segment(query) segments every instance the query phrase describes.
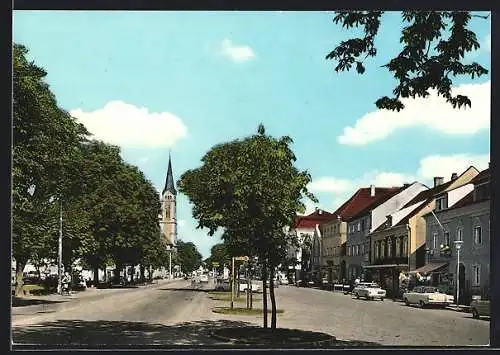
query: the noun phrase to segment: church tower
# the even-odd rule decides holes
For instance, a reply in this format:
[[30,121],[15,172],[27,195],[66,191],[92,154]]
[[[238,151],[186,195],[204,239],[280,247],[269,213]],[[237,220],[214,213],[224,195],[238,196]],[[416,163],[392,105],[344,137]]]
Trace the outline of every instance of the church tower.
[[169,154],[169,158],[167,174],[164,188],[161,196],[162,218],[161,224],[162,226],[162,230],[166,243],[175,247],[177,239],[177,230],[176,207],[176,196],[177,192],[175,188],[175,185],[173,177],[170,152]]

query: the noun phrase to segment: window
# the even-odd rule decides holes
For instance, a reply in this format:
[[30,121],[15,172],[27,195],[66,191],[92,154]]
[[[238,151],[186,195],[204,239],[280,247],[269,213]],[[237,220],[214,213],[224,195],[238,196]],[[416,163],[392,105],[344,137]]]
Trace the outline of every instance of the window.
[[392,240],[390,239],[388,239],[387,246],[388,246],[387,251],[387,257],[391,257],[392,255]]
[[357,226],[357,230],[358,232],[361,231],[361,222],[358,222]]
[[407,237],[404,237],[402,240],[402,256],[406,257],[408,253],[408,249],[407,248],[408,244],[408,240]]
[[481,226],[475,226],[474,229],[473,233],[474,243],[477,244],[482,244],[482,230]]
[[472,286],[480,286],[480,265],[473,265],[472,268]]
[[461,227],[457,229],[457,240],[462,241],[463,241],[463,227],[462,229]]
[[437,245],[438,233],[436,232],[434,232],[432,236],[432,247],[433,249],[437,249]]
[[385,243],[386,242],[382,241],[381,246],[381,258],[384,258],[385,256]]
[[396,241],[396,252],[395,256],[397,257],[401,256],[401,240],[399,237]]
[[445,231],[444,234],[444,245],[446,246],[450,246],[450,238],[449,231]]
[[356,245],[355,248],[355,255],[358,256],[359,254],[359,245]]
[[364,231],[365,229],[365,222],[364,218],[361,222],[361,230]]
[[436,211],[439,211],[447,208],[446,203],[446,198],[447,197],[443,196],[438,198],[437,197],[435,206]]

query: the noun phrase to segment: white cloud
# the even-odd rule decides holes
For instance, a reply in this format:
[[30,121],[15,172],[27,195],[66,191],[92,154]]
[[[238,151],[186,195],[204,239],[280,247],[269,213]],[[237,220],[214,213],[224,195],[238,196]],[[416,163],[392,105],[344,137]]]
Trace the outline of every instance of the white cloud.
[[491,53],[491,33],[489,33],[485,38],[481,44],[481,48],[488,52],[489,53]]
[[338,179],[330,177],[321,177],[320,179],[314,180],[308,185],[308,189],[312,192],[330,192],[335,193],[344,192],[352,188],[352,182],[348,180],[342,179]]
[[234,45],[230,39],[224,39],[221,43],[220,49],[222,54],[234,61],[247,61],[251,59],[255,58],[255,54],[253,50],[249,46],[239,45]]
[[459,174],[466,170],[471,165],[475,167],[480,171],[486,169],[490,160],[490,153],[482,155],[460,154],[445,156],[436,155],[423,158],[420,162],[420,166],[417,173],[420,178],[424,180],[429,180],[436,176],[444,177],[444,181],[448,181],[451,177],[451,173],[455,173]]
[[186,221],[184,220],[178,220],[177,223],[179,227],[182,227],[186,225]]
[[358,120],[353,127],[345,127],[342,135],[337,137],[338,143],[349,145],[363,145],[384,139],[393,133],[398,129],[419,126],[424,126],[448,135],[471,135],[490,127],[490,81],[479,84],[465,84],[453,89],[453,95],[460,94],[468,96],[472,103],[468,108],[455,109],[441,97],[437,96],[431,89],[429,98],[402,99],[406,109],[399,111],[379,110],[368,113]]
[[115,145],[131,147],[171,147],[179,140],[186,136],[188,130],[181,119],[173,114],[168,112],[154,113],[156,112],[149,112],[147,108],[142,108],[120,101],[110,101],[103,108],[89,112],[85,112],[81,109],[75,109],[70,112],[78,121],[86,126],[90,133],[96,138]]
[[[325,210],[333,212],[349,199],[359,188],[368,187],[372,184],[378,187],[386,187],[401,186],[405,183],[411,183],[418,181],[430,187],[433,187],[433,177],[438,176],[443,177],[445,182],[450,180],[452,173],[460,174],[466,170],[471,165],[475,167],[480,171],[486,169],[490,160],[490,153],[486,154],[458,154],[446,156],[435,155],[425,157],[420,160],[418,170],[413,174],[395,172],[379,171],[376,170],[368,172],[357,178],[350,180],[333,177],[322,177],[314,181],[323,183],[318,183],[316,191],[321,204],[327,201],[332,201]],[[349,188],[346,184],[344,189],[340,189],[333,183],[339,181],[351,181]],[[320,204],[306,203],[307,211],[311,212]],[[331,186],[326,183],[331,181]]]

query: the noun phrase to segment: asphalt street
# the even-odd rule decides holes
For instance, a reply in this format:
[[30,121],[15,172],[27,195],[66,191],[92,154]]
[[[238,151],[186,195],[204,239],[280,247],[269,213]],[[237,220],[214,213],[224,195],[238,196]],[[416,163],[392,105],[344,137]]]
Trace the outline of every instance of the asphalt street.
[[[113,290],[96,290],[96,296],[83,292],[89,297],[61,304],[39,306],[17,307],[12,317],[13,342],[21,344],[109,345],[145,344],[150,345],[212,345],[221,343],[210,337],[210,331],[218,327],[251,325],[262,326],[262,316],[237,316],[216,314],[210,310],[216,306],[227,306],[227,302],[210,299],[207,293],[208,284],[193,284],[189,281],[180,280],[136,289]],[[419,309],[389,300],[381,301],[368,301],[333,292],[289,286],[281,286],[276,290],[277,306],[286,311],[278,316],[278,327],[318,331],[334,335],[337,339],[371,344],[405,346],[452,346],[485,345],[489,344],[489,321],[485,319],[473,319],[470,314],[440,309]]]

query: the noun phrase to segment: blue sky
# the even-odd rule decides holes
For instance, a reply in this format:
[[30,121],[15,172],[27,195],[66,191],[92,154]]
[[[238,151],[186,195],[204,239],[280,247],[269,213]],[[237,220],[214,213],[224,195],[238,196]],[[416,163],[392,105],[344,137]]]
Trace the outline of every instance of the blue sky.
[[[170,148],[175,180],[186,170],[199,166],[201,156],[215,144],[255,133],[259,122],[264,123],[267,132],[276,136],[290,135],[293,139],[298,168],[309,170],[313,178],[310,188],[320,199],[319,207],[332,212],[359,187],[371,185],[390,186],[418,180],[430,186],[433,176],[444,176],[446,181],[454,171],[459,173],[472,164],[481,169],[488,166],[490,140],[490,75],[474,81],[462,78],[456,81],[457,91],[468,95],[473,101],[471,110],[454,110],[441,99],[413,100],[407,102],[407,109],[399,113],[377,111],[374,103],[379,97],[391,94],[394,82],[389,72],[379,67],[399,52],[401,21],[397,14],[386,14],[376,42],[379,56],[366,62],[366,74],[334,73],[334,62],[325,60],[325,56],[341,40],[353,34],[332,23],[333,12],[177,12],[15,11],[13,40],[28,47],[29,57],[48,71],[47,81],[61,106],[86,125],[95,137],[121,146],[124,159],[138,166],[160,191],[163,187]],[[208,257],[211,246],[220,240],[196,228],[187,197],[178,195],[179,238],[195,243],[204,257]],[[491,29],[489,20],[474,18],[472,24],[482,48],[466,57],[491,69]]]

